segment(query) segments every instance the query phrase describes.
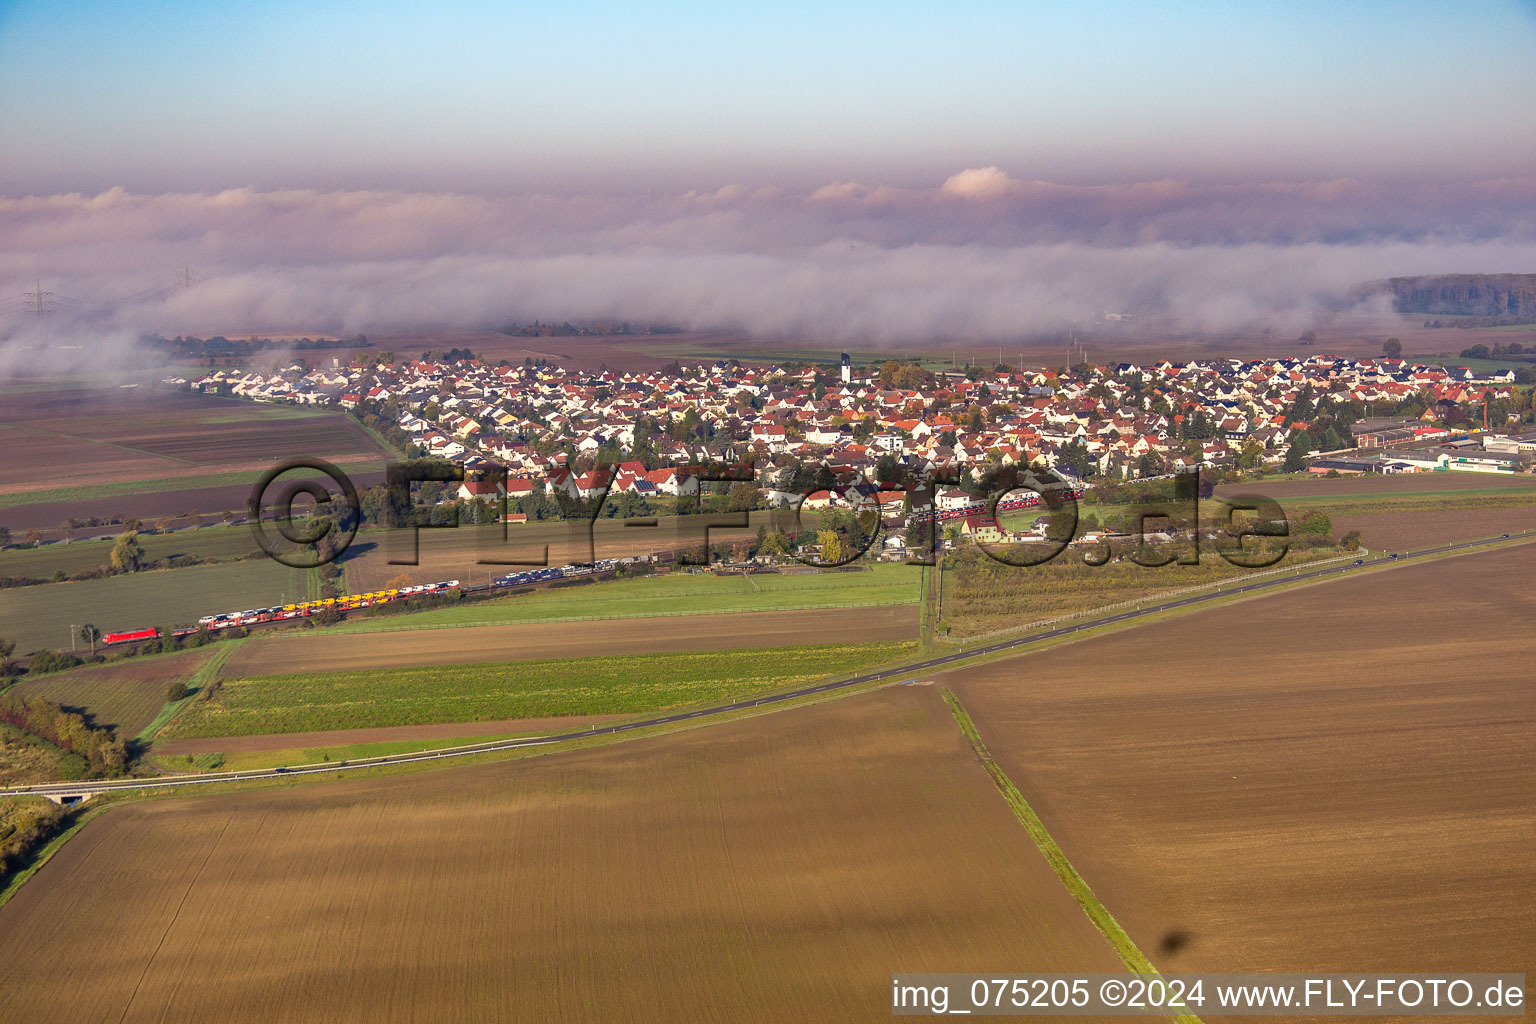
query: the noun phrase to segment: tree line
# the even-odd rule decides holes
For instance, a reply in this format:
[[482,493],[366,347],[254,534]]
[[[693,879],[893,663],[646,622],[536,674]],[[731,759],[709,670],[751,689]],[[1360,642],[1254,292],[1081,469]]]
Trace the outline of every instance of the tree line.
[[679,326],[662,323],[654,323],[637,325],[627,321],[618,322],[598,321],[586,327],[579,327],[567,321],[556,324],[536,320],[530,324],[509,324],[499,329],[501,333],[514,337],[620,336],[637,335],[674,334],[684,333],[685,329]]
[[1505,322],[1536,322],[1536,274],[1447,274],[1389,279],[1387,285],[1393,295],[1393,306],[1398,313],[1489,317]]
[[77,755],[86,761],[93,776],[102,777],[118,776],[126,772],[129,756],[126,744],[110,729],[94,728],[84,717],[40,698],[28,696],[11,696],[0,702],[0,720],[22,731],[39,737],[59,748]]
[[1507,356],[1522,356],[1527,355],[1536,356],[1536,346],[1528,347],[1519,342],[1512,342],[1508,344],[1495,343],[1492,347],[1485,344],[1477,344],[1464,349],[1459,352],[1459,356],[1463,358],[1482,359],[1491,359]]
[[326,350],[342,348],[365,348],[371,345],[365,335],[360,333],[352,337],[343,339],[312,339],[307,337],[294,340],[275,340],[268,338],[229,339],[222,336],[203,338],[181,335],[168,339],[158,334],[141,335],[140,344],[159,349],[172,356],[217,357],[239,357],[270,350]]
[[12,873],[22,868],[35,852],[62,829],[71,816],[65,809],[41,798],[29,799],[0,799],[0,888]]

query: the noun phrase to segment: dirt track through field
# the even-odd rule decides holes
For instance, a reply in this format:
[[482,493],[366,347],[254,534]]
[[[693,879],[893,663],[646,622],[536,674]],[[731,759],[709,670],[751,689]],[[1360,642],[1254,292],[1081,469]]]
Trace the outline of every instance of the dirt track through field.
[[1023,965],[1039,971],[1111,971],[1119,961],[1051,871],[978,762],[935,687],[899,687],[761,718],[582,752],[406,776],[125,806],[91,823],[0,911],[0,1022],[384,1021],[889,1020],[891,971],[980,969],[979,965]]
[[780,647],[847,642],[913,640],[917,629],[916,605],[842,609],[826,609],[463,627],[383,633],[279,636],[255,638],[232,656],[221,672],[227,677],[523,660],[691,650]]
[[1528,970],[1536,960],[1536,844],[1536,687],[1532,684],[1535,548],[1521,546],[1367,575],[1230,606],[948,675],[988,745],[1094,889],[1139,944],[1164,969],[1238,971]]

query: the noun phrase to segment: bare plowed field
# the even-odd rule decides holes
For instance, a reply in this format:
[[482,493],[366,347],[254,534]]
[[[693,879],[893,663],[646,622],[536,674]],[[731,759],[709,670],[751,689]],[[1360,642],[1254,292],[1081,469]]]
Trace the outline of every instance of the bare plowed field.
[[318,416],[286,422],[270,423],[234,423],[222,425],[210,435],[208,426],[184,430],[163,430],[152,433],[124,435],[117,443],[162,456],[200,464],[253,462],[315,451],[343,454],[363,454],[373,447],[369,438],[350,420],[334,417]]
[[1407,551],[1460,540],[1496,537],[1505,532],[1515,533],[1536,529],[1536,506],[1432,510],[1336,515],[1331,518],[1335,535],[1341,536],[1352,530],[1360,530],[1362,545],[1374,551]]
[[1432,472],[1415,474],[1279,480],[1223,485],[1216,489],[1216,497],[1250,493],[1264,494],[1281,501],[1288,497],[1313,497],[1333,495],[1374,495],[1512,488],[1536,488],[1536,476],[1526,474],[1505,476],[1486,473],[1458,472]]
[[340,412],[304,410],[187,393],[143,388],[37,392],[6,396],[0,424],[18,433],[16,442],[7,442],[10,455],[0,478],[0,492],[40,491],[85,483],[102,484],[194,474],[215,466],[224,471],[259,469],[284,458],[309,456],[336,459],[383,455],[377,443],[356,423]]
[[245,643],[223,668],[224,676],[237,676],[344,671],[375,668],[501,662],[535,658],[797,646],[810,644],[912,640],[917,634],[918,608],[909,606],[746,613],[468,627],[388,633],[303,635],[258,638]]
[[0,468],[0,492],[84,484],[108,476],[140,475],[149,476],[159,473],[172,473],[188,468],[147,453],[120,448],[79,437],[65,436],[31,429],[19,423],[8,423],[0,431],[0,444],[4,444],[7,456]]
[[1033,970],[1109,971],[1119,961],[1065,890],[995,789],[934,688],[904,687],[747,721],[572,754],[399,777],[126,806],[90,823],[0,911],[0,1019],[135,1022],[439,1021],[889,1020],[890,972],[1023,964]]
[[[0,519],[18,539],[24,530],[37,529],[47,540],[59,537],[58,526],[67,519],[117,516],[150,520],[165,516],[176,517],[179,526],[186,511],[197,510],[206,515],[232,510],[243,516],[252,488],[261,474],[251,470],[247,482],[208,487],[197,486],[206,477],[207,469],[182,466],[188,473],[183,479],[176,478],[175,489],[136,493],[113,494],[83,499],[29,503],[0,509]],[[359,493],[384,481],[384,473],[367,468],[371,461],[351,462],[343,459],[332,459],[352,480]],[[91,533],[109,533],[113,528],[92,528]],[[366,539],[359,539],[357,545],[367,544]]]
[[1143,949],[1165,969],[1236,971],[1528,970],[1536,961],[1536,843],[1536,687],[1532,683],[1535,547],[1528,545],[1392,570],[1237,604],[948,676],[989,746],[1091,885]]

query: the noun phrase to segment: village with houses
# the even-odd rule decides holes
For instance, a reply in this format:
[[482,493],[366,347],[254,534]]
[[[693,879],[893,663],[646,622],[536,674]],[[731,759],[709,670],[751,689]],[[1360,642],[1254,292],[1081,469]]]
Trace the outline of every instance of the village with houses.
[[[542,363],[488,365],[477,360],[378,362],[361,353],[352,362],[312,368],[297,362],[270,373],[219,369],[195,378],[168,377],[166,385],[266,402],[338,407],[394,425],[414,456],[441,458],[468,471],[461,498],[495,498],[500,485],[475,479],[476,471],[505,469],[507,498],[560,491],[580,500],[603,494],[669,498],[697,490],[690,466],[753,461],[760,471],[792,464],[828,464],[839,480],[877,480],[885,467],[957,466],[976,478],[993,466],[1048,466],[1069,480],[1157,477],[1197,468],[1346,475],[1441,471],[1528,472],[1536,449],[1530,389],[1517,386],[1513,369],[1486,373],[1386,358],[1309,357],[1078,366],[1052,369],[978,368],[926,370],[910,362],[855,367],[845,354],[840,366],[749,365],[725,361],[642,372],[584,372]],[[774,490],[773,476],[758,476],[769,504],[790,498]],[[939,504],[974,500],[962,492],[938,495]]]

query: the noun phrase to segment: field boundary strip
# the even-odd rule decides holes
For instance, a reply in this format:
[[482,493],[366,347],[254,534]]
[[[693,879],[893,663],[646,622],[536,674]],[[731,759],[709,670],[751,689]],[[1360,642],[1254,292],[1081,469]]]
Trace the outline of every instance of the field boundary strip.
[[188,694],[178,701],[168,702],[150,723],[133,738],[135,743],[149,745],[158,733],[163,728],[193,701],[202,695],[203,690],[215,680],[222,666],[242,643],[240,638],[221,644],[211,658],[201,666],[186,682]]
[[778,613],[814,610],[881,607],[898,607],[917,604],[915,600],[904,599],[887,601],[830,603],[769,608],[747,608],[722,612],[715,609],[703,609],[692,611],[649,612],[635,615],[583,615],[495,620],[482,620],[448,623],[407,625],[346,629],[333,632],[296,632],[274,634],[274,638],[309,640],[340,636],[354,636],[382,633],[484,627],[529,625],[589,621],[630,620],[669,617]]
[[[908,586],[905,582],[883,580],[848,584],[827,585],[823,587],[774,586],[764,589],[753,583],[755,590],[742,589],[734,591],[715,589],[681,590],[667,590],[662,594],[657,595],[657,599],[681,597],[715,597],[728,596],[733,593],[745,595],[750,593],[775,594],[794,594],[813,593],[821,589],[833,591],[890,588]],[[532,593],[557,594],[575,594],[583,592],[580,587],[562,587],[557,589],[547,589]],[[497,596],[497,601],[522,596],[515,593]],[[606,583],[629,583],[635,581],[615,580]]]
[[[1137,974],[1158,975],[1157,969],[1094,893],[1086,881],[1077,871],[1023,795],[989,752],[974,723],[951,688],[945,687],[941,692],[956,721],[981,763],[1033,842],[1093,924],[1111,945],[1129,970]],[[1204,1024],[1198,1016],[1185,1013],[1172,1017],[1181,1024]]]

